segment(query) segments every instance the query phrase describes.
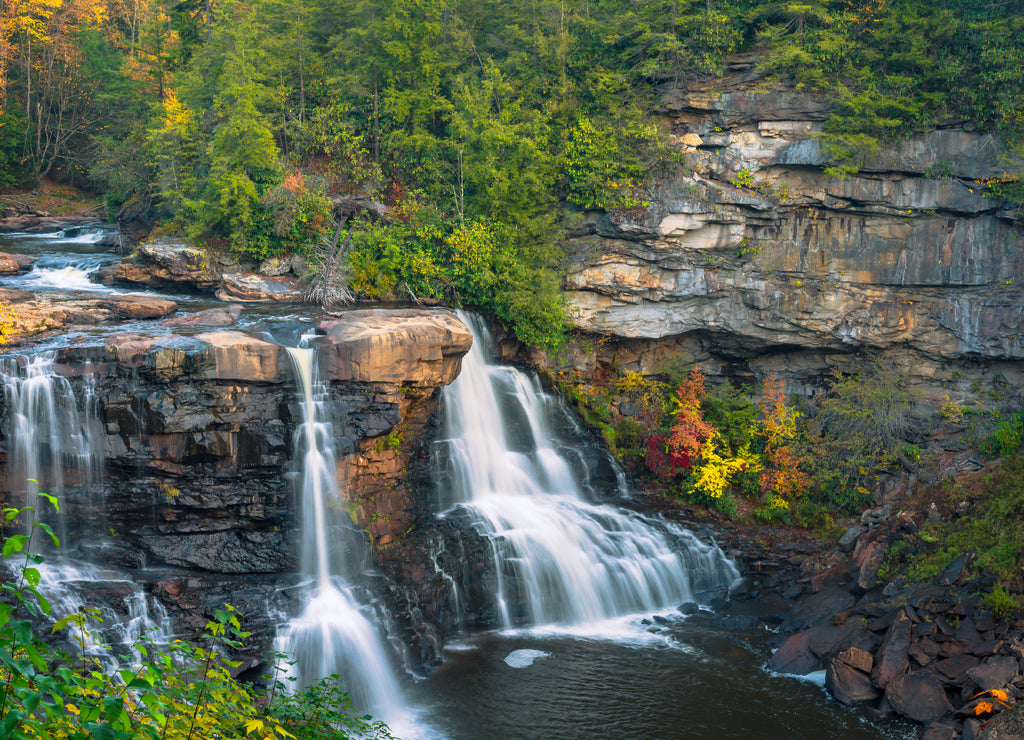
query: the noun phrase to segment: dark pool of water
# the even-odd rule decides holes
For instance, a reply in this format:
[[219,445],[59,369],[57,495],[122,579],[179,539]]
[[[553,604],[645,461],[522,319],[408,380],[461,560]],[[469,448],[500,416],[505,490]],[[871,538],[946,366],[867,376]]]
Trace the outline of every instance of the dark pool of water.
[[[414,696],[433,726],[453,740],[678,740],[738,738],[764,740],[873,740],[917,737],[913,729],[904,723],[871,724],[859,713],[831,700],[820,685],[793,677],[773,675],[762,668],[769,653],[762,636],[720,632],[702,626],[682,627],[673,638],[644,645],[606,639],[525,634],[481,636],[445,653],[445,663],[414,689]],[[549,653],[525,667],[512,667],[504,661],[514,651],[526,649]]]

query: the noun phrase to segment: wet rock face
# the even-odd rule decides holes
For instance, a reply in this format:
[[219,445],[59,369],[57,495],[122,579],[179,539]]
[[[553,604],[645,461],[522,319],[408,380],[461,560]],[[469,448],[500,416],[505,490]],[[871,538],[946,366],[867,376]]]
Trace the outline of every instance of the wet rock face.
[[[911,375],[925,385],[944,382],[950,361],[966,363],[972,381],[990,382],[994,375],[973,364],[978,360],[1015,363],[1024,358],[1022,323],[1024,256],[1018,245],[1024,230],[1001,200],[985,197],[973,180],[999,176],[1007,167],[1008,150],[995,136],[959,129],[935,131],[872,154],[857,174],[841,179],[825,174],[826,161],[815,136],[828,112],[827,100],[774,83],[768,91],[755,63],[740,61],[723,79],[666,84],[660,90],[661,112],[694,174],[667,179],[651,191],[649,208],[640,212],[586,213],[588,225],[572,243],[575,261],[566,282],[578,327],[618,339],[607,351],[630,369],[654,370],[660,354],[703,363],[707,370],[721,372],[729,365],[762,375],[773,370],[794,381],[849,362],[851,354],[895,352],[914,359],[906,363]],[[1017,388],[1024,386],[1018,371],[1010,382]]]
[[[276,587],[295,581],[301,542],[297,497],[289,472],[294,470],[293,436],[303,417],[285,348],[241,332],[221,330],[191,336],[146,337],[123,335],[108,338],[104,345],[72,346],[60,352],[55,365],[83,397],[90,377],[98,400],[104,495],[91,498],[69,486],[66,503],[69,540],[89,547],[100,539],[112,540],[101,559],[137,572],[139,580],[161,582],[154,591],[186,625],[202,627],[209,609],[226,600],[241,609],[245,606],[218,584],[229,575],[235,591],[256,604],[254,629],[271,630],[265,615],[270,597],[287,611],[288,593],[274,595]],[[415,496],[407,470],[423,446],[422,435],[433,414],[439,389],[457,375],[462,354],[469,350],[471,335],[451,312],[405,310],[392,318],[383,312],[356,312],[335,322],[336,337],[324,337],[320,358],[329,396],[343,500],[331,505],[351,512],[381,569],[398,580],[390,588],[401,613],[395,617],[409,634],[423,633],[416,644],[418,666],[431,660],[438,643],[422,623],[425,611],[438,620],[446,609],[429,557],[404,540],[415,521],[427,520],[426,503]],[[346,331],[368,351],[391,352],[355,365],[330,359],[344,349]],[[135,307],[135,296],[113,299]],[[273,633],[262,632],[256,636],[265,642]]]

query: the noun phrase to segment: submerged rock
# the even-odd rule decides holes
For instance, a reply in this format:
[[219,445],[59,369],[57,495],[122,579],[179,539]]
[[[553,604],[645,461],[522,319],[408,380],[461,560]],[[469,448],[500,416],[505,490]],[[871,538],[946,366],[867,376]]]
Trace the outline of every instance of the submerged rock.
[[550,653],[544,651],[533,649],[520,649],[512,652],[504,658],[504,662],[509,666],[513,668],[525,668],[531,666],[536,660],[548,657],[550,657]]

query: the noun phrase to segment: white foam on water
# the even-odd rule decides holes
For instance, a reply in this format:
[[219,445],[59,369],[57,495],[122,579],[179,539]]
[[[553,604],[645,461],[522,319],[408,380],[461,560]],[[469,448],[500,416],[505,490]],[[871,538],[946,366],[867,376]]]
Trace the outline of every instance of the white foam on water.
[[519,649],[510,653],[504,658],[504,662],[510,667],[518,669],[525,668],[533,665],[535,661],[543,658],[550,657],[551,653],[545,651],[533,649]]

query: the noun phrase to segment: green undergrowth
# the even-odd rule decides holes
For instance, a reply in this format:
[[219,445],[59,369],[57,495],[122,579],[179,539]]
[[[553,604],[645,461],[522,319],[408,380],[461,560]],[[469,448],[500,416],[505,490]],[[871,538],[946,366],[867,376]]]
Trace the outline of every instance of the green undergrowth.
[[615,368],[598,378],[585,378],[578,373],[564,372],[554,375],[555,385],[572,401],[586,421],[599,431],[619,461],[647,488],[661,490],[670,497],[714,509],[731,517],[751,516],[764,522],[799,525],[827,532],[835,530],[835,517],[858,512],[870,499],[870,490],[880,477],[896,469],[904,458],[920,458],[920,452],[909,440],[914,399],[896,370],[868,364],[856,372],[835,375],[812,406],[799,397],[787,397],[783,384],[772,375],[761,385],[708,384],[699,369],[675,365],[651,376]]
[[900,575],[910,582],[927,581],[935,578],[957,558],[969,551],[975,553],[968,570],[975,575],[992,575],[999,581],[996,588],[985,597],[991,608],[1007,613],[1020,606],[1010,592],[1024,590],[1024,579],[1021,568],[1024,558],[1024,455],[1017,451],[991,472],[970,478],[947,481],[942,492],[946,505],[954,509],[959,503],[970,510],[966,513],[949,515],[941,521],[928,521],[918,532],[899,541],[890,548],[881,575],[890,578]]
[[[0,584],[0,740],[39,740],[54,738],[73,740],[213,740],[217,738],[252,738],[256,740],[281,740],[367,738],[385,740],[393,738],[386,726],[356,712],[335,675],[297,693],[275,678],[268,676],[269,690],[234,681],[231,671],[241,665],[229,657],[243,647],[250,634],[242,630],[240,616],[230,605],[216,611],[198,640],[156,644],[148,640],[133,646],[139,656],[111,656],[103,661],[86,653],[82,628],[95,623],[99,611],[91,608],[57,618],[39,587],[42,557],[33,553],[33,538],[46,537],[55,547],[59,542],[48,525],[35,519],[35,507],[0,509],[3,524],[27,532],[3,537],[2,566],[16,575]],[[39,504],[57,508],[56,499],[42,493]],[[58,638],[74,646],[70,652],[56,646]]]

